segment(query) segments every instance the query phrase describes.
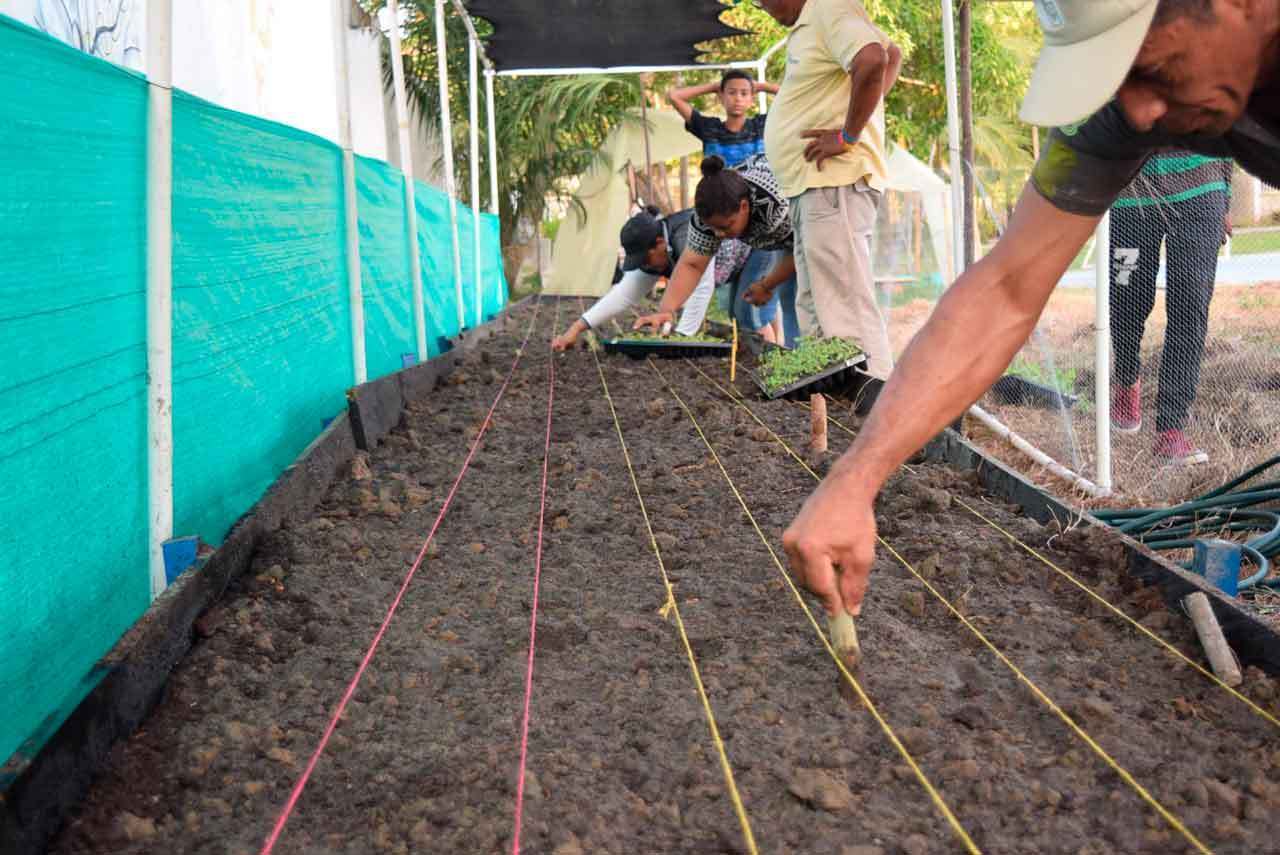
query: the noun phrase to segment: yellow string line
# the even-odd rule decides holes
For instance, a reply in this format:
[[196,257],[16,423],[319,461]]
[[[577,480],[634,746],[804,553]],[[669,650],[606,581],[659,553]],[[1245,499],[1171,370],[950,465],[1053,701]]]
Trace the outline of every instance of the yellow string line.
[[[877,536],[878,542],[888,551],[988,649],[1046,706],[1058,717],[1174,829],[1184,836],[1198,852],[1212,853],[1186,826],[1182,821],[1168,810],[1077,723],[1070,715],[1063,710],[1028,677],[939,591],[884,539]],[[805,468],[815,480],[822,480],[771,427],[765,424],[739,396],[734,396],[695,366],[704,378],[735,400],[761,427],[765,428],[782,447]]]
[[611,411],[626,463],[654,553],[660,569],[667,598],[662,610],[664,617],[668,611],[673,614],[718,755],[734,809],[738,817],[747,851],[753,855],[758,855],[758,850],[742,798],[738,790],[728,758],[726,748],[720,734],[681,615],[672,585],[664,564],[641,492],[622,429],[599,357],[592,351],[601,381],[605,397]]
[[[1272,725],[1280,729],[1280,720],[1243,694],[1223,681],[1217,676],[1106,599],[1073,574],[1058,565],[958,497],[952,497],[959,505],[1064,578],[1115,615],[1155,642],[1180,661],[1189,666],[1234,697]],[[856,432],[828,415],[828,421],[851,436],[856,436]],[[695,365],[700,374],[719,388],[718,383],[704,373]],[[807,407],[803,402],[791,402],[798,406]],[[911,467],[903,465],[909,471],[914,471]]]
[[958,498],[952,497],[956,502],[1021,548],[1049,567],[1113,613],[1164,648],[1170,653],[1228,692],[1274,726],[1280,729],[1280,720],[1183,653],[1175,647],[1104,598],[1068,571],[1060,567],[993,521]]
[[908,765],[934,805],[945,818],[968,852],[980,855],[980,850],[870,698],[859,682],[847,668],[838,655],[764,533],[693,413],[674,389],[653,360],[649,358],[648,362],[686,414],[705,444],[754,529],[769,552],[778,570],[839,670],[890,742]]

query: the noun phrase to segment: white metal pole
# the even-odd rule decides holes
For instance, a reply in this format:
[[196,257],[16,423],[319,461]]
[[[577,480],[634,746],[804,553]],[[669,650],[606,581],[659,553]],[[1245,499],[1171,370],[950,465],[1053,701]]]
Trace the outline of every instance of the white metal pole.
[[494,79],[495,75],[493,70],[485,70],[488,129],[488,157],[490,192],[490,213],[496,216],[500,215],[500,208],[498,192],[497,149],[494,86]]
[[155,600],[168,585],[162,545],[173,536],[173,517],[172,324],[172,199],[173,139],[172,88],[172,0],[150,0],[147,15],[147,64],[149,83],[147,201],[147,279],[146,290],[148,403],[147,415],[148,447],[149,571],[151,600]]
[[414,311],[417,353],[419,361],[425,361],[428,357],[425,314],[420,252],[417,236],[417,222],[413,158],[401,44],[398,0],[388,0],[388,9],[391,19],[389,35],[393,74],[396,110],[399,134],[400,164],[405,182],[405,197],[407,212],[407,226],[410,251],[410,273]]
[[459,331],[466,327],[461,270],[460,243],[457,219],[457,199],[448,79],[447,56],[447,41],[445,27],[445,0],[436,0],[435,19],[440,99],[441,103],[441,134],[443,149],[447,195],[449,200],[454,275]]
[[483,267],[481,251],[480,190],[480,174],[482,166],[480,158],[479,125],[479,96],[478,45],[474,39],[469,39],[469,111],[471,196],[473,223],[473,268],[476,308],[475,322],[477,327],[483,323]]
[[367,369],[365,339],[365,323],[362,290],[354,152],[353,151],[349,78],[349,52],[348,48],[350,0],[333,0],[336,75],[339,139],[343,154],[343,175],[345,245],[350,316],[354,383],[359,386],[367,381]]
[[549,68],[507,69],[496,72],[499,76],[564,76],[594,74],[630,74],[654,72],[667,72],[699,70],[744,69],[753,70],[758,67],[758,59],[723,63],[714,63],[690,65],[620,66],[612,67],[571,67]]
[[[491,67],[485,71],[488,138],[488,158],[490,193],[489,203],[490,213],[496,217],[500,217],[500,206],[498,186],[496,122],[494,90],[494,71]],[[495,291],[498,302],[502,303],[500,277],[495,277]],[[502,262],[498,260],[500,266]]]
[[1095,402],[1097,458],[1096,480],[1099,487],[1109,495],[1113,489],[1112,472],[1111,423],[1111,377],[1110,282],[1111,260],[1109,231],[1111,214],[1107,213],[1099,222],[1096,234],[1097,261],[1095,267],[1095,347],[1096,353],[1095,380],[1096,398]]
[[952,195],[953,267],[954,274],[958,277],[965,269],[964,244],[963,172],[959,118],[959,105],[953,0],[941,0],[948,127],[948,143],[950,155],[950,170]]
[[[757,81],[762,83],[767,81],[767,61],[763,58],[758,61],[757,68]],[[758,106],[760,114],[766,114],[768,107],[767,96],[763,90],[758,93]]]

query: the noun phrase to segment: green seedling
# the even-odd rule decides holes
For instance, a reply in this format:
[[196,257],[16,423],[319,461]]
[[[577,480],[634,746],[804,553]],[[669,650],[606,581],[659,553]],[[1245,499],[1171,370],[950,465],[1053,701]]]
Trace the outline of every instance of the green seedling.
[[676,343],[712,343],[723,344],[724,340],[718,337],[706,334],[697,334],[690,336],[675,334],[666,336],[640,331],[630,331],[614,338],[615,342],[623,343],[628,342],[653,342]]
[[863,350],[850,338],[827,338],[823,339],[801,339],[796,348],[790,350],[780,349],[769,350],[762,355],[760,365],[761,378],[769,392],[773,392],[863,354]]

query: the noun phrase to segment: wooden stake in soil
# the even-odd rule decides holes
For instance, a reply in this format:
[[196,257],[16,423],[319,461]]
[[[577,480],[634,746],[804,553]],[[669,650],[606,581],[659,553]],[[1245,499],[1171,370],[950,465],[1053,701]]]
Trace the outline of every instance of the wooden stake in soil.
[[820,393],[811,395],[810,401],[811,423],[811,432],[810,451],[820,455],[828,451],[828,428],[827,409],[825,396]]
[[861,653],[854,621],[851,615],[843,610],[837,614],[828,616],[828,632],[831,643],[840,660],[851,673],[855,673],[861,661]]
[[1225,639],[1207,595],[1201,591],[1185,597],[1183,603],[1191,619],[1214,672],[1228,687],[1235,687],[1241,684],[1242,677],[1238,662],[1234,653]]
[[736,357],[738,346],[738,328],[736,319],[732,319],[732,336],[731,361],[730,382],[733,383],[736,379]]

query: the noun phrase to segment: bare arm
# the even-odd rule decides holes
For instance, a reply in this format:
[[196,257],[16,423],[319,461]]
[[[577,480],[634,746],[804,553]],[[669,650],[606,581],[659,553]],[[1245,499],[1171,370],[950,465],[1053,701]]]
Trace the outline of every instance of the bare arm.
[[887,95],[896,83],[901,69],[902,59],[902,53],[900,48],[896,44],[891,42],[887,48],[888,66],[885,73],[885,77],[883,87],[883,94]]
[[756,81],[754,84],[754,90],[757,94],[763,92],[773,95],[777,95],[780,90],[779,85],[765,81]]
[[776,288],[795,275],[796,269],[794,255],[788,254],[762,279],[750,285],[742,298],[751,304],[762,306],[767,304],[771,299]]
[[891,66],[891,54],[883,45],[873,43],[862,48],[854,58],[849,69],[852,84],[850,102],[843,130],[850,136],[855,137],[860,135],[873,114],[890,85],[888,74]]
[[845,141],[845,136],[855,138],[860,135],[881,101],[886,88],[888,71],[890,67],[890,53],[883,44],[871,43],[860,49],[850,64],[851,90],[849,105],[843,127],[835,129],[817,128],[804,131],[801,136],[810,140],[804,152],[805,160],[815,161],[820,172],[824,160],[845,154],[851,148]]
[[690,99],[714,92],[718,90],[719,84],[714,82],[699,85],[668,89],[666,96],[668,100],[686,122],[690,120],[694,110],[693,106],[689,103]]
[[809,499],[783,538],[795,572],[810,589],[822,596],[832,614],[842,607],[853,615],[859,612],[875,550],[874,497],[888,477],[914,452],[946,426],[992,385],[1027,339],[1058,281],[1100,219],[1061,212],[1028,186],[1006,232],[989,255],[966,272],[944,295],[925,327],[915,337],[881,393],[871,415],[853,445]]
[[854,446],[837,467],[840,475],[875,491],[902,462],[961,414],[997,380],[1030,335],[1053,289],[1096,227],[1099,218],[1062,213],[1032,188],[1026,189],[1006,233],[989,255],[970,268],[944,295],[931,318],[909,346]]
[[699,253],[687,248],[681,255],[678,263],[656,313],[638,318],[634,328],[648,327],[659,328],[665,323],[674,319],[674,314],[685,304],[696,288],[698,283],[713,258]]

